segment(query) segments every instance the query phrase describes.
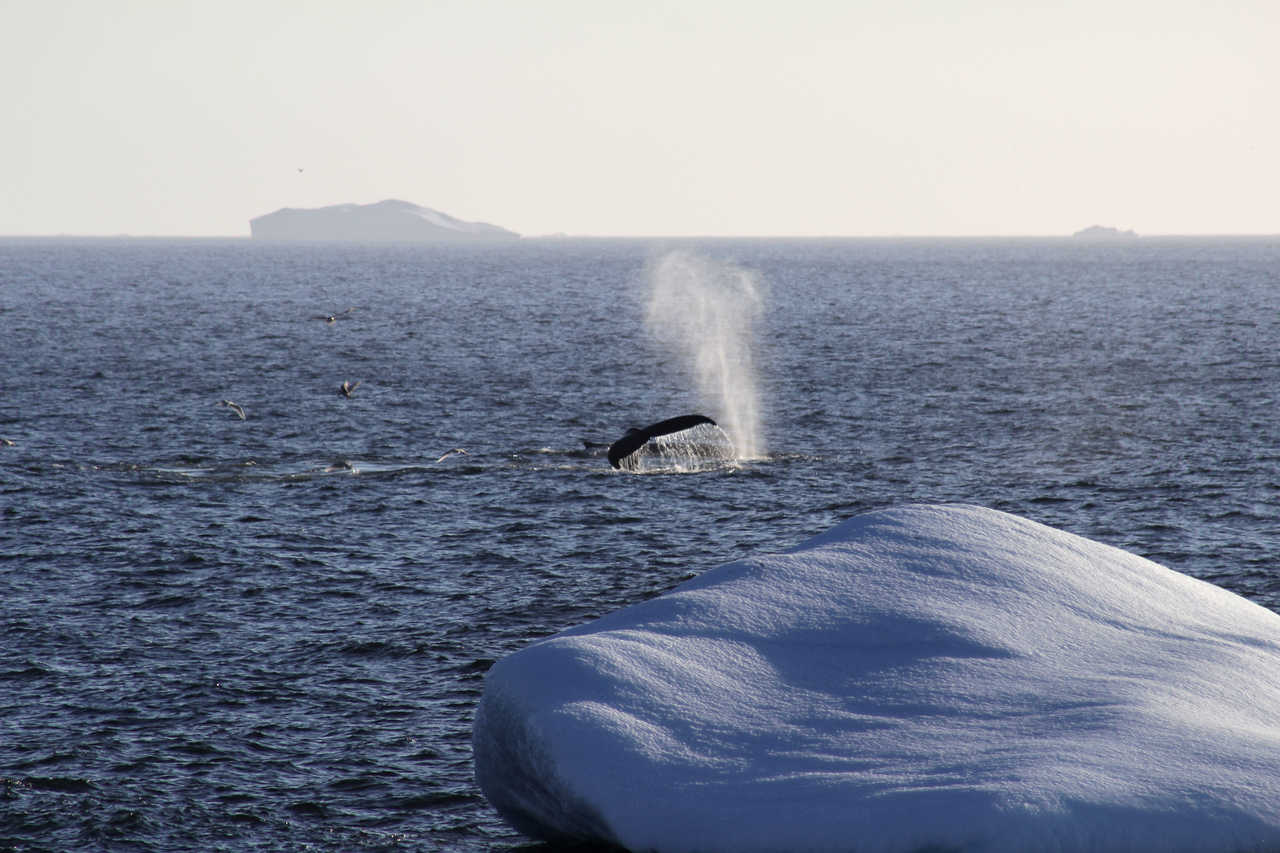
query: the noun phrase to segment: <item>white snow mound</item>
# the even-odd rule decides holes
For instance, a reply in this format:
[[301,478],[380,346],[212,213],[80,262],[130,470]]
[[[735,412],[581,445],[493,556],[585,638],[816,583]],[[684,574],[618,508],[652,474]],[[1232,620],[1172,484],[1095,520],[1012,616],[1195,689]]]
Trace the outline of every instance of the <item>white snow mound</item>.
[[545,840],[599,840],[637,851],[967,851],[1280,851],[1280,616],[1234,594],[1126,552],[1008,514],[973,506],[908,506],[856,517],[790,551],[722,565],[664,595],[534,644],[496,663],[487,677],[472,733],[477,780],[496,809],[520,831]]

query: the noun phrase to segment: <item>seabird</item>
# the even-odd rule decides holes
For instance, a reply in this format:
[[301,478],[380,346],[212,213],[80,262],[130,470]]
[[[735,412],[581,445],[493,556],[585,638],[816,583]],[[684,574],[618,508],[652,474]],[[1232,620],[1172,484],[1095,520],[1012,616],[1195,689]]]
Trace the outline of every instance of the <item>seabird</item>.
[[357,381],[353,383],[344,380],[339,390],[342,395],[349,398],[356,389],[361,383],[361,381]]
[[230,400],[222,399],[217,405],[229,407],[242,420],[246,419],[245,410],[238,404]]
[[445,453],[435,461],[438,463],[453,455],[469,455],[465,449],[459,448],[455,448]]
[[0,445],[9,447],[11,446],[15,446],[15,441],[11,439],[7,438],[0,438]]
[[353,306],[340,313],[335,313],[323,315],[316,315],[314,319],[319,319],[324,321],[328,324],[335,324],[339,316],[343,316],[351,313],[356,310]]

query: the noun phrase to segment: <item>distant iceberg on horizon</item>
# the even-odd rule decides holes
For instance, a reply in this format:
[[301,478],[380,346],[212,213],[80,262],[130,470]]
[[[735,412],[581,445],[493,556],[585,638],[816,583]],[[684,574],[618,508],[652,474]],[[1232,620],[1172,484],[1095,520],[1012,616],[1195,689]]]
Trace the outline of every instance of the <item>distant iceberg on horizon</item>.
[[253,239],[299,241],[412,242],[469,242],[519,239],[519,234],[487,223],[467,222],[436,210],[400,200],[390,199],[371,204],[341,204],[318,208],[285,208],[249,220]]
[[788,552],[745,559],[716,568],[663,595],[530,645],[496,663],[488,673],[472,732],[477,781],[496,810],[523,833],[542,840],[603,842],[654,853],[744,853],[787,850],[906,853],[923,850],[1012,853],[1150,850],[1219,853],[1280,848],[1280,616],[1235,594],[1116,548],[998,511],[966,505],[911,505],[858,516]]
[[1072,237],[1088,239],[1126,239],[1137,238],[1138,234],[1132,230],[1121,230],[1115,227],[1096,225],[1092,225],[1073,233]]

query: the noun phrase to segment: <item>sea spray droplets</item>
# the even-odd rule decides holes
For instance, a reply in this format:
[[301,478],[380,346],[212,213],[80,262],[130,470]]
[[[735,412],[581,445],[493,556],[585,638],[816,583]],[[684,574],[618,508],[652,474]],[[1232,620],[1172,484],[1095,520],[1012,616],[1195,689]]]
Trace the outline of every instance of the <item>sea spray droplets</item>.
[[649,332],[663,344],[677,349],[685,355],[706,405],[714,408],[718,419],[733,440],[738,458],[757,458],[764,454],[759,402],[751,356],[755,322],[763,308],[763,286],[757,274],[727,262],[712,260],[686,250],[670,251],[649,266],[651,294],[646,320]]
[[623,469],[634,472],[686,472],[715,469],[736,459],[738,452],[731,439],[719,426],[713,423],[702,423],[675,433],[652,437],[636,451],[619,461]]

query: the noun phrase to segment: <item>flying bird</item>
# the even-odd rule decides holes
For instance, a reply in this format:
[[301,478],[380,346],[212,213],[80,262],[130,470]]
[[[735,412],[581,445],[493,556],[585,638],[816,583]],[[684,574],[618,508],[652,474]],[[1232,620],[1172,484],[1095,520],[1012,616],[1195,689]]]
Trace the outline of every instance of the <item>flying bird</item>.
[[465,449],[459,448],[455,448],[448,451],[441,456],[435,461],[438,463],[443,461],[453,455],[469,455]]
[[217,405],[228,407],[242,420],[246,420],[246,415],[242,406],[230,400],[223,399],[219,401]]
[[361,381],[357,381],[353,383],[349,381],[343,381],[339,391],[343,396],[349,398],[361,383]]

